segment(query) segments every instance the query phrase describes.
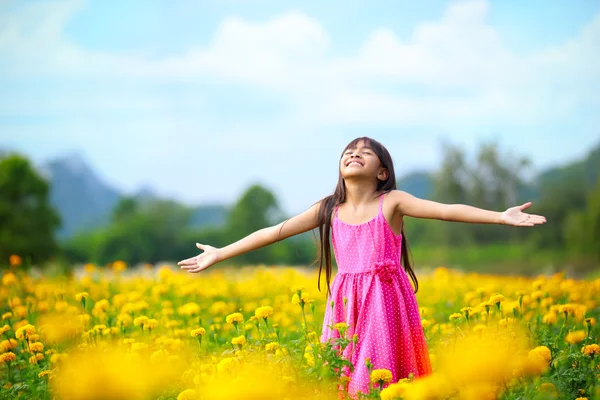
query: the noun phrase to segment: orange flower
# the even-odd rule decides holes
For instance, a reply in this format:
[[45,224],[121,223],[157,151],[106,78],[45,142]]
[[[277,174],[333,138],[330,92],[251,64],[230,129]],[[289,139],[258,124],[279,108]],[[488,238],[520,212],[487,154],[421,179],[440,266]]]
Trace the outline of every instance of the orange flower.
[[9,264],[12,266],[18,266],[22,264],[22,260],[21,257],[15,254],[14,254],[9,257]]

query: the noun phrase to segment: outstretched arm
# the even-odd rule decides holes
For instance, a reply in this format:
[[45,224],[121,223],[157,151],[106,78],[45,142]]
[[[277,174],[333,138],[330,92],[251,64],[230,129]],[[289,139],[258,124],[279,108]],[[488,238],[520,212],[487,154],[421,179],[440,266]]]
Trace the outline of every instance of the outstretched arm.
[[500,224],[504,224],[516,226],[532,226],[546,222],[545,217],[521,212],[533,204],[528,202],[520,206],[512,207],[503,212],[492,211],[462,204],[446,204],[418,198],[404,191],[395,190],[390,193],[389,197],[395,205],[395,210],[402,215],[418,218],[436,219],[448,221],[476,223]]
[[178,265],[183,269],[193,272],[199,272],[207,268],[216,263],[242,254],[268,245],[295,235],[314,229],[318,226],[317,216],[321,202],[318,202],[306,211],[276,225],[264,228],[254,232],[243,238],[229,245],[222,248],[217,248],[207,245],[196,243],[197,247],[204,251],[200,255],[178,262]]

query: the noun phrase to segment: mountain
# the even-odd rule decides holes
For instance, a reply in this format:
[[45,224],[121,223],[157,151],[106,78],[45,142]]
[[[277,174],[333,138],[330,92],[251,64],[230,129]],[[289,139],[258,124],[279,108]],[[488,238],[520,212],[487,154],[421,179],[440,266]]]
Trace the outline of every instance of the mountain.
[[584,159],[579,161],[574,162],[558,167],[554,167],[542,172],[537,179],[539,185],[541,189],[547,188],[562,182],[571,180],[584,183],[588,187],[594,187],[598,179],[600,170],[600,142],[598,145],[592,149]]
[[227,217],[229,212],[227,207],[220,205],[207,205],[203,206],[195,207],[191,220],[191,225],[196,227],[207,226],[223,226],[226,222]]
[[[121,197],[126,195],[102,181],[80,155],[73,154],[48,162],[40,167],[41,173],[50,181],[50,200],[61,216],[62,225],[58,233],[59,237],[65,238],[77,233],[98,228],[108,223],[112,211]],[[224,224],[228,212],[226,206],[216,205],[194,207],[191,221],[191,225],[195,227],[214,225],[218,226]],[[159,195],[149,186],[145,185],[131,196],[143,202],[159,199]]]
[[[59,233],[60,237],[68,237],[79,231],[94,229],[107,223],[114,207],[123,193],[102,181],[79,155],[70,155],[42,165],[41,170],[51,183],[51,201],[62,217],[62,226]],[[594,187],[600,168],[600,143],[582,160],[543,171],[533,180],[534,184],[521,188],[520,199],[536,201],[544,187],[551,186],[566,180],[584,182],[587,187]],[[424,171],[416,171],[400,177],[397,181],[397,188],[420,198],[431,199],[434,185],[432,172]],[[194,207],[190,224],[195,227],[212,226],[222,226],[226,221],[229,209],[224,205],[213,204]],[[136,199],[147,200],[160,198],[150,186],[146,185],[133,195]]]
[[397,180],[397,188],[419,198],[423,198],[427,199],[431,197],[433,188],[433,178],[431,173],[426,171],[420,171],[416,172],[410,173]]
[[49,180],[51,185],[50,200],[61,216],[62,224],[58,235],[62,237],[69,236],[78,231],[88,230],[102,225],[107,219],[111,211],[118,201],[120,194],[117,190],[102,182],[82,158],[78,155],[73,154],[63,158],[51,161],[41,167],[44,174]]

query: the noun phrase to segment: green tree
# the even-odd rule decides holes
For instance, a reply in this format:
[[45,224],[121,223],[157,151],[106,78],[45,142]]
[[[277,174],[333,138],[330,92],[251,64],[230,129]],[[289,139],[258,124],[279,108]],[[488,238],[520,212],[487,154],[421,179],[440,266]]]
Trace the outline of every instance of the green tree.
[[[49,184],[31,165],[28,159],[18,154],[12,154],[0,159],[0,260],[6,260],[12,254],[16,254],[35,263],[43,262],[56,255],[58,248],[54,238],[54,233],[60,224],[60,217],[50,204],[49,199]],[[0,261],[0,265],[6,265],[1,261]]]
[[[523,174],[530,165],[529,159],[507,154],[501,154],[498,143],[481,143],[473,163],[468,163],[464,150],[458,147],[448,144],[443,145],[444,156],[441,168],[435,176],[434,185],[434,200],[449,204],[465,204],[497,211],[503,211],[509,207],[517,205],[519,199],[519,194],[525,186]],[[488,243],[500,240],[517,239],[518,232],[507,227],[472,224],[455,223],[450,225],[445,224],[436,230],[439,242],[450,245],[463,244]]]
[[[233,207],[228,217],[226,238],[231,242],[236,241],[256,231],[274,224],[282,218],[275,196],[272,192],[262,186],[255,184],[248,188]],[[270,253],[274,251],[271,246],[247,253],[237,257],[239,261],[250,263],[263,263],[271,261]]]
[[596,264],[600,263],[600,225],[600,177],[593,191],[590,191],[586,199],[586,207],[582,210],[570,210],[567,215],[564,229],[564,233],[568,250],[572,254]]
[[112,223],[106,230],[94,252],[93,259],[104,264],[118,259],[129,263],[148,262],[152,263],[177,259],[183,254],[189,221],[191,217],[192,210],[175,202],[167,200],[152,200],[141,202],[131,198],[122,198],[113,210]]

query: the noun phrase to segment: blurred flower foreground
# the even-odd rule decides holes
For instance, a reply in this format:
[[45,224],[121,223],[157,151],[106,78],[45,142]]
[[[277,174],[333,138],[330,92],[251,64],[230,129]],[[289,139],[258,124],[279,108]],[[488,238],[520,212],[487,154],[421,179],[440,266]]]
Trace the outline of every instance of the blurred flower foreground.
[[[343,349],[356,343],[358,337],[346,337],[347,321],[331,321],[341,336],[332,343],[321,344],[319,339],[326,302],[325,295],[317,290],[317,273],[313,270],[261,266],[230,269],[223,267],[192,275],[167,266],[150,266],[131,272],[124,262],[115,262],[108,268],[87,264],[77,277],[45,276],[27,271],[14,256],[4,270],[0,292],[2,319],[0,330],[0,399],[270,399],[346,399],[348,362],[340,356]],[[600,280],[582,281],[568,279],[562,274],[532,278],[466,274],[440,267],[419,277],[418,299],[434,372],[426,377],[408,377],[396,382],[384,366],[370,365],[372,388],[360,398],[386,399],[600,399],[597,333]]]

